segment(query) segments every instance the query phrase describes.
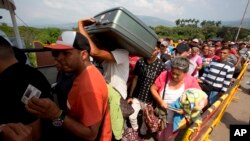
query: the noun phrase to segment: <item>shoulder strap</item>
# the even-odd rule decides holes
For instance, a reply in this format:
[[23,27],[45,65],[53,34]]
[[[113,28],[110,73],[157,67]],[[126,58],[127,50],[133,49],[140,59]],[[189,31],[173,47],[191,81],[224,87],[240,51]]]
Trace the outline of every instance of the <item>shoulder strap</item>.
[[167,71],[166,77],[166,81],[164,87],[163,94],[162,95],[162,99],[164,99],[165,93],[166,85],[168,82],[169,71]]
[[[222,68],[223,70],[226,65],[225,63],[221,69],[220,69],[219,73],[217,73],[214,80],[216,80],[219,74],[220,74],[222,70]],[[213,87],[213,85],[215,81],[213,81],[212,85]]]

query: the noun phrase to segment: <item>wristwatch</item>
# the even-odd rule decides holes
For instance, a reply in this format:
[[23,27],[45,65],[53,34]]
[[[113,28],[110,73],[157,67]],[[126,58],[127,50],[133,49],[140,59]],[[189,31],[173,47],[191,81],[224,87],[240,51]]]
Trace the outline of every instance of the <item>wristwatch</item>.
[[62,110],[61,109],[61,114],[60,115],[56,120],[55,118],[52,122],[53,126],[57,127],[61,127],[63,124],[66,114],[66,112]]

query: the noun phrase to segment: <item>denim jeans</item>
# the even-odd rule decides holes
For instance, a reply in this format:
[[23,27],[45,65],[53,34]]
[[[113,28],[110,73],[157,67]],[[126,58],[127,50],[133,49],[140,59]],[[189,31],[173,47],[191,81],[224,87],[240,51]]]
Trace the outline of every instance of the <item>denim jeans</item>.
[[219,98],[218,94],[220,93],[217,91],[211,91],[209,95],[208,94],[208,99],[209,105],[211,105]]

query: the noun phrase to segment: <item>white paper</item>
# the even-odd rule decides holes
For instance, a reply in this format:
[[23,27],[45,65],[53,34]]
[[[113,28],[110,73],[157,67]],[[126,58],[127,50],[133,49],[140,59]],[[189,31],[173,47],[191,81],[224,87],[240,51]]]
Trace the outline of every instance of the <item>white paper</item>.
[[21,100],[24,104],[28,104],[28,99],[29,101],[32,97],[36,96],[35,97],[39,98],[41,94],[41,91],[35,87],[33,85],[29,84],[23,95]]

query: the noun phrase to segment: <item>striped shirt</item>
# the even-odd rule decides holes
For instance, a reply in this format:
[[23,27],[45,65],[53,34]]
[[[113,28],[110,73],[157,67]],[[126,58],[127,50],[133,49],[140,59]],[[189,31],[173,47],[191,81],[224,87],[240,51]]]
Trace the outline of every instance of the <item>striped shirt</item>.
[[213,86],[215,90],[215,91],[219,91],[226,92],[229,86],[234,73],[235,69],[234,65],[230,62],[226,61],[224,62],[220,62],[214,61],[210,63],[210,64],[203,74],[203,76],[199,79],[203,80],[203,82],[207,83]]

